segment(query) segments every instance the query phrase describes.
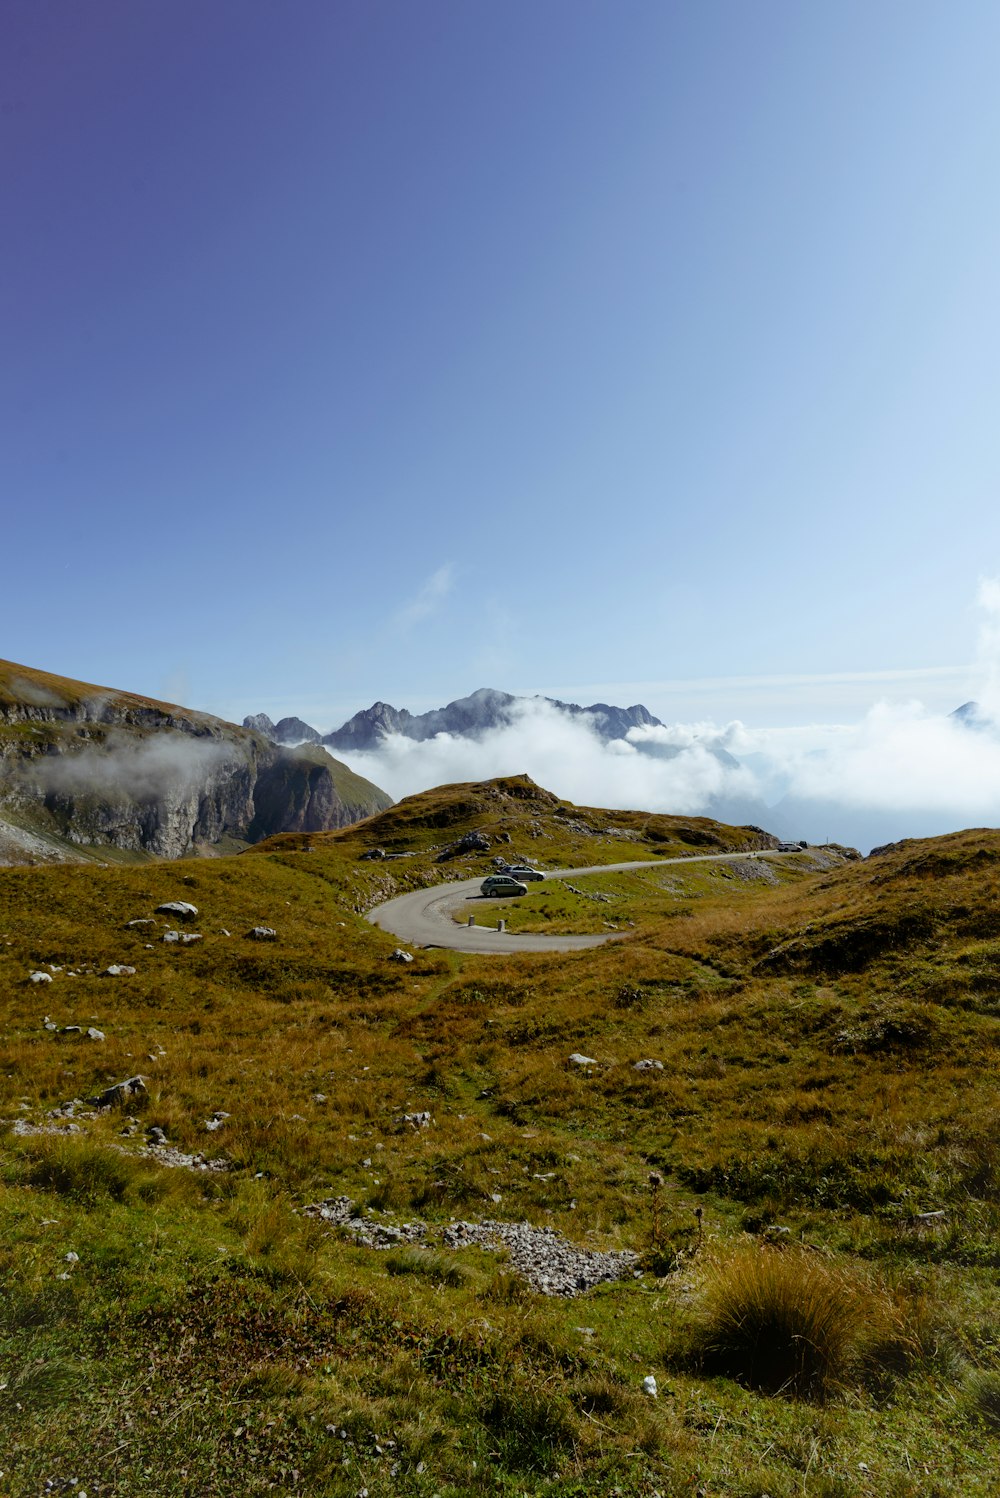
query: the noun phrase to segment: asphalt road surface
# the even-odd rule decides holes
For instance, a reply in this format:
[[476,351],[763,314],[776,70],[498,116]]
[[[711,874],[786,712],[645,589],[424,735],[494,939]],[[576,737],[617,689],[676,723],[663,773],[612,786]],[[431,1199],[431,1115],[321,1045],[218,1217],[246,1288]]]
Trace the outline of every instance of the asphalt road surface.
[[[484,875],[473,879],[441,885],[399,896],[372,909],[366,919],[414,946],[445,948],[467,953],[503,954],[507,953],[572,951],[594,947],[622,937],[627,933],[586,934],[515,934],[497,930],[497,921],[503,918],[505,905],[522,897],[482,897],[480,888]],[[627,862],[547,871],[544,878],[557,879],[707,861],[746,860],[748,852]],[[758,852],[756,857],[794,857],[795,853]],[[467,925],[468,916],[476,917],[477,925]],[[491,925],[479,925],[478,919],[489,920]]]

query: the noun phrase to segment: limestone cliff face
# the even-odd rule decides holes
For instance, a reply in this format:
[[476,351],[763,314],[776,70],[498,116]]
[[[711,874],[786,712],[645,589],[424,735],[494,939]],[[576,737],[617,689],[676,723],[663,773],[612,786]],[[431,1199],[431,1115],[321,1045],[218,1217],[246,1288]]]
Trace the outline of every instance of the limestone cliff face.
[[258,732],[203,714],[129,694],[113,692],[0,662],[0,818],[69,848],[111,846],[133,853],[169,858],[257,840],[281,831],[321,831],[346,825],[391,804],[391,798],[319,749],[283,749]]

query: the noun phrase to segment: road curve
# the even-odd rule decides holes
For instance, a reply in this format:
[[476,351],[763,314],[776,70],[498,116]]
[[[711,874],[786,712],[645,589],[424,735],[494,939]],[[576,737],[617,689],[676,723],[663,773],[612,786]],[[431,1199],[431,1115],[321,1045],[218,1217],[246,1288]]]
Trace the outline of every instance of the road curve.
[[[465,953],[505,954],[523,952],[559,952],[591,948],[623,937],[624,933],[575,935],[565,934],[510,933],[496,929],[496,921],[501,919],[506,901],[480,895],[481,877],[437,886],[396,897],[368,911],[367,920],[414,946],[445,948]],[[568,878],[707,861],[730,861],[748,858],[747,852],[625,862],[547,871],[546,879]],[[492,925],[462,925],[454,919],[459,910],[465,917],[489,913]],[[792,857],[796,855],[768,851],[766,857]]]

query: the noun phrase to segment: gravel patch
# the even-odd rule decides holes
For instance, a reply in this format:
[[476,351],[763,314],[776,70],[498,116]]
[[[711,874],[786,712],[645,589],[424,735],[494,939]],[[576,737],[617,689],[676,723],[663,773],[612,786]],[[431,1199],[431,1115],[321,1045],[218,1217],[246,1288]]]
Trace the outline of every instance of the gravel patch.
[[604,1283],[636,1275],[638,1256],[630,1250],[600,1251],[575,1247],[553,1228],[538,1228],[526,1222],[480,1221],[455,1221],[439,1227],[417,1220],[397,1224],[371,1215],[361,1215],[349,1197],[331,1197],[302,1208],[303,1215],[317,1217],[343,1228],[358,1244],[374,1249],[386,1249],[405,1244],[419,1243],[456,1250],[475,1245],[487,1251],[506,1251],[511,1267],[536,1293],[553,1296],[573,1297]]

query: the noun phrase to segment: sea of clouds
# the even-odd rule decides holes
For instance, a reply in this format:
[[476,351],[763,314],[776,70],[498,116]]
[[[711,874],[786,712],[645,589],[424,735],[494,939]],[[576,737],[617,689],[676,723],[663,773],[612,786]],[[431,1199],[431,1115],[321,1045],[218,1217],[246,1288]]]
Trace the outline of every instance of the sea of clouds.
[[847,843],[865,850],[880,842],[1000,823],[1000,580],[980,584],[979,719],[975,723],[929,710],[919,701],[875,703],[858,723],[753,729],[736,720],[722,725],[706,722],[633,729],[625,740],[604,742],[586,717],[570,717],[543,699],[520,699],[510,723],[478,738],[442,734],[421,743],[393,734],[374,752],[336,754],[356,770],[398,798],[442,784],[526,773],[539,784],[580,805],[714,816],[737,822],[755,821],[782,836]]

